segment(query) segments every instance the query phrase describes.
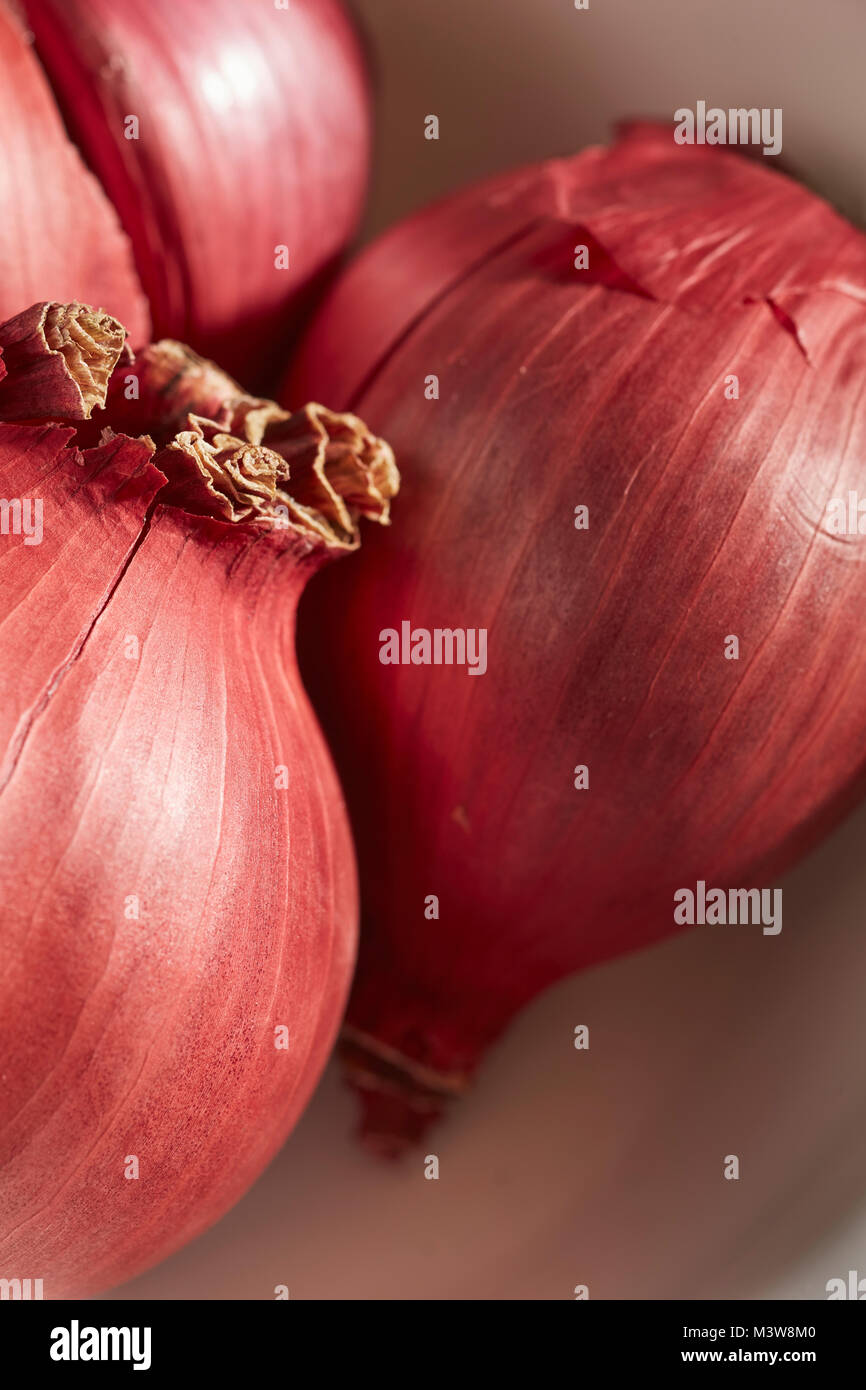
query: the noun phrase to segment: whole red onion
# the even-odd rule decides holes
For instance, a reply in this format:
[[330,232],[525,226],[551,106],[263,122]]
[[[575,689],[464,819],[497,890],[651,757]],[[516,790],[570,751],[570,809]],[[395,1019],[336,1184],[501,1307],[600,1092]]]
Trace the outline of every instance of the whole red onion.
[[[298,674],[294,652],[295,605],[305,581],[327,558],[356,547],[358,515],[384,520],[397,481],[390,452],[355,419],[310,406],[293,414],[243,394],[229,378],[176,343],[157,344],[130,364],[119,322],[80,305],[37,305],[0,327],[0,1036],[0,1273],[7,1278],[42,1278],[46,1297],[91,1293],[130,1276],[189,1240],[231,1205],[270,1159],[304,1106],[334,1040],[353,967],[357,906],[355,860],[340,789]],[[100,443],[80,451],[92,411],[114,427],[150,428],[146,438],[105,430]]]
[[[369,1140],[396,1148],[464,1087],[484,1051],[522,1005],[561,976],[675,931],[674,892],[698,884],[765,889],[862,794],[866,769],[866,571],[862,534],[837,534],[828,505],[866,493],[866,239],[815,197],[762,162],[706,147],[676,146],[669,130],[634,126],[613,146],[495,179],[419,214],[386,235],[348,272],[318,315],[291,380],[292,394],[357,408],[395,445],[405,479],[399,532],[380,539],[353,574],[323,576],[310,594],[305,645],[312,692],[333,740],[358,835],[365,930],[345,1049],[364,1097]],[[487,673],[458,665],[382,664],[406,623],[424,660],[423,632],[488,630]],[[342,680],[332,680],[328,648],[340,640]]]
[[[251,0],[149,0],[142,6],[119,0],[22,0],[37,53],[13,60],[0,48],[0,83],[4,88],[4,157],[11,158],[13,178],[3,197],[0,257],[11,273],[0,291],[0,312],[6,317],[33,298],[87,298],[121,316],[125,307],[110,293],[120,252],[109,239],[84,235],[79,212],[64,218],[62,197],[49,187],[73,152],[67,147],[37,154],[48,188],[37,194],[57,215],[40,223],[39,238],[56,258],[82,255],[82,244],[105,264],[105,277],[98,295],[69,268],[63,295],[46,278],[41,289],[15,273],[30,257],[26,245],[35,217],[7,215],[18,199],[33,201],[29,87],[36,83],[48,100],[38,67],[41,62],[69,132],[110,199],[132,243],[138,273],[150,304],[156,334],[181,338],[252,382],[266,373],[273,346],[284,341],[290,313],[343,248],[358,219],[367,176],[370,136],[369,97],[360,44],[339,0],[292,0],[287,8]],[[11,22],[4,11],[0,26],[9,31]],[[135,331],[135,346],[147,339]]]

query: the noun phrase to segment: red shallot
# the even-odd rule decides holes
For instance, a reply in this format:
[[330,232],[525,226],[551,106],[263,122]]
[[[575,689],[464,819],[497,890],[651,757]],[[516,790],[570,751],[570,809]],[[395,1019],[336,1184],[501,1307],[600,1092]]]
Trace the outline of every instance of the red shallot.
[[[347,1058],[365,1101],[369,1142],[397,1149],[466,1086],[484,1051],[525,1003],[562,976],[675,931],[675,892],[701,883],[775,890],[777,875],[823,835],[862,792],[866,775],[866,409],[866,238],[805,189],[765,165],[715,148],[675,145],[671,130],[635,125],[613,146],[499,177],[418,214],[381,238],[340,281],[314,323],[291,379],[293,398],[322,398],[362,413],[396,448],[404,478],[400,531],[379,537],[352,575],[322,575],[300,615],[310,688],[337,755],[355,825],[362,879],[362,950],[346,1039]],[[333,680],[329,650],[339,641],[343,679]],[[486,670],[472,670],[483,632]]]
[[[54,303],[36,305],[0,327],[0,1073],[0,1271],[7,1278],[41,1277],[46,1298],[93,1293],[141,1271],[199,1233],[233,1203],[268,1162],[300,1113],[329,1054],[347,993],[355,952],[357,889],[353,849],[339,785],[299,678],[294,651],[295,604],[308,577],[330,557],[356,548],[360,515],[384,522],[398,481],[391,451],[356,418],[309,406],[292,414],[245,394],[229,377],[176,342],[157,343],[131,362],[120,323],[99,310]],[[93,416],[106,426],[87,448]]]

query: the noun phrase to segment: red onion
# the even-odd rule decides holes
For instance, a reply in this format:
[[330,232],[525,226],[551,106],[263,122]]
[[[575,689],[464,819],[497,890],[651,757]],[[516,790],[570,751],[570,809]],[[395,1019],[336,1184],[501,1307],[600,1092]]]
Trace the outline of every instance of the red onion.
[[[766,166],[721,150],[674,145],[670,131],[635,126],[614,146],[498,178],[409,219],[362,256],[321,310],[292,378],[292,392],[359,409],[395,445],[405,478],[399,533],[381,538],[352,576],[325,575],[310,594],[306,640],[311,690],[332,737],[357,830],[366,926],[345,1049],[365,1099],[368,1139],[394,1149],[466,1085],[482,1054],[520,1007],[559,977],[675,931],[674,892],[698,883],[766,888],[862,794],[866,769],[866,578],[862,534],[835,534],[829,504],[866,492],[866,239],[814,196]],[[488,670],[473,679],[466,665],[382,664],[386,635],[407,625],[418,641],[439,629],[488,630]],[[327,624],[340,643],[343,680],[333,681],[321,636]]]
[[[273,1155],[305,1104],[334,1039],[353,966],[357,907],[355,858],[339,786],[296,670],[294,606],[306,579],[329,557],[355,548],[360,513],[384,521],[397,480],[390,451],[357,420],[310,406],[293,414],[243,394],[232,380],[176,343],[156,344],[129,365],[119,322],[80,305],[38,305],[0,327],[0,843],[0,1269],[5,1277],[40,1277],[47,1297],[91,1293],[134,1274],[196,1235],[234,1202]],[[150,438],[104,430],[100,443],[80,451],[92,412],[114,426],[149,427]]]
[[64,301],[77,298],[97,303],[127,324],[133,343],[148,341],[150,316],[134,267],[130,246],[106,197],[69,142],[49,87],[21,28],[0,0],[0,130],[3,134],[0,173],[0,322],[10,317],[27,304],[40,299]]
[[[24,0],[23,8],[67,127],[114,205],[133,246],[137,268],[151,306],[155,332],[183,339],[253,382],[265,372],[273,344],[284,341],[288,314],[345,245],[358,219],[366,181],[370,138],[368,89],[359,44],[339,0],[293,0],[285,10],[266,0],[150,0],[140,6],[122,0]],[[22,112],[16,114],[17,83],[7,74],[13,123],[4,129],[4,147],[29,141]],[[64,252],[71,241],[69,226],[55,219],[50,230]],[[69,297],[83,298],[89,287],[73,281]],[[16,285],[14,309],[28,301]],[[118,313],[106,295],[91,297]],[[47,154],[42,161],[49,176],[53,164]]]

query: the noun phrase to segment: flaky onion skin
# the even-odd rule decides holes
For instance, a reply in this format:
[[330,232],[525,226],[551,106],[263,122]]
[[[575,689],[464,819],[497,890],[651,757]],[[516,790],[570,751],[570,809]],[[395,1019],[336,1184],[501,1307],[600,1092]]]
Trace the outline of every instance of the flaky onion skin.
[[179,338],[252,384],[265,377],[274,347],[283,345],[291,317],[353,233],[364,198],[370,151],[370,99],[361,46],[344,7],[336,0],[294,0],[285,8],[255,0],[149,0],[140,6],[123,0],[22,0],[38,53],[69,129],[102,184],[133,244],[137,268],[151,307],[155,335]]
[[[292,393],[316,393],[358,411],[396,447],[404,477],[400,531],[378,537],[353,576],[322,575],[302,608],[301,634],[311,692],[331,737],[356,825],[364,902],[360,967],[349,1014],[346,1057],[364,1095],[369,1142],[396,1149],[467,1083],[484,1051],[523,1004],[562,976],[675,931],[674,891],[697,884],[765,889],[863,793],[866,768],[866,537],[833,533],[827,504],[866,491],[866,239],[817,198],[762,163],[720,149],[675,146],[670,130],[634,126],[614,146],[499,178],[427,210],[385,235],[343,278],[315,321],[290,380]],[[488,669],[381,663],[382,633],[411,629],[487,629]],[[329,681],[324,632],[340,633],[345,680]]]
[[[354,963],[358,908],[355,860],[343,799],[327,750],[300,681],[294,651],[295,605],[307,577],[332,554],[356,545],[353,508],[342,536],[308,504],[291,502],[284,448],[303,487],[305,467],[320,466],[320,477],[360,495],[364,469],[348,456],[360,439],[381,488],[393,487],[393,472],[357,422],[311,410],[294,416],[240,394],[234,382],[174,343],[119,366],[121,388],[137,372],[142,399],[162,399],[171,422],[161,443],[107,431],[95,447],[79,449],[72,424],[0,422],[0,493],[24,503],[0,538],[0,1268],[7,1277],[39,1276],[47,1298],[97,1293],[153,1264],[206,1228],[241,1195],[273,1155],[301,1112],[334,1043]],[[0,385],[0,406],[20,419],[46,407],[49,386],[73,421],[85,418],[106,395],[105,374],[121,352],[118,325],[82,305],[45,305],[0,327],[12,369]],[[278,470],[291,517],[283,527],[268,525],[269,467]],[[268,426],[281,434],[272,448],[250,441]],[[174,434],[180,400],[198,411]],[[80,390],[56,390],[63,369],[75,375]],[[202,385],[198,391],[177,386],[186,370]],[[172,485],[196,513],[167,501]],[[341,437],[330,446],[323,417]]]

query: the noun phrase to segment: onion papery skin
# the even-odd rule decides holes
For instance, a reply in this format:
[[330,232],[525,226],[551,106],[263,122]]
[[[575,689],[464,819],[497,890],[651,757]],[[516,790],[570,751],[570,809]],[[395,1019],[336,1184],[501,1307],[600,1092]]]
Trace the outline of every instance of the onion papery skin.
[[0,129],[3,138],[0,177],[0,321],[4,321],[37,300],[81,301],[99,306],[125,323],[134,346],[147,342],[150,332],[148,306],[133,263],[132,249],[111,204],[68,137],[46,77],[19,22],[0,0]]
[[[139,7],[120,0],[25,0],[24,8],[42,60],[70,130],[113,203],[133,245],[137,267],[151,307],[155,335],[179,338],[252,385],[263,380],[274,345],[284,345],[288,322],[351,237],[362,207],[369,162],[370,126],[368,81],[358,39],[339,0],[293,0],[287,11],[251,0],[153,0]],[[127,117],[138,118],[138,138],[125,138]],[[288,248],[288,267],[277,266],[279,246]]]
[[[315,535],[216,520],[164,503],[173,447],[108,432],[100,445],[78,450],[74,425],[0,423],[0,489],[5,497],[42,499],[45,536],[34,546],[12,533],[0,537],[0,995],[0,1271],[10,1278],[39,1272],[46,1299],[95,1293],[136,1274],[204,1230],[241,1195],[276,1151],[304,1107],[334,1042],[346,999],[357,944],[357,875],[346,809],[327,749],[299,679],[294,649],[295,606],[306,578],[332,553]],[[70,305],[71,316],[107,340],[106,325],[90,312]]]
[[[673,892],[697,884],[766,889],[862,795],[866,773],[866,541],[827,533],[828,501],[866,493],[866,241],[823,203],[781,175],[722,150],[674,145],[671,132],[636,125],[614,145],[470,189],[393,229],[345,274],[313,325],[287,386],[361,411],[400,456],[404,481],[399,531],[376,538],[354,575],[322,574],[301,606],[301,664],[338,761],[355,827],[362,881],[362,946],[346,1041],[347,1061],[364,1098],[366,1139],[390,1153],[419,1133],[468,1079],[515,1012],[558,978],[676,931]],[[407,621],[416,629],[488,628],[488,670],[380,663],[381,634]],[[329,681],[323,632],[340,632],[344,681]],[[727,635],[739,637],[740,660],[724,659]],[[574,788],[576,766],[589,767],[589,789]],[[589,270],[574,269],[578,245],[589,247]],[[576,506],[589,507],[589,529],[575,529]],[[424,397],[429,374],[438,374],[440,399]],[[424,916],[428,894],[439,897],[438,920]],[[725,396],[730,375],[738,376],[739,396]],[[364,335],[375,302],[384,316]]]

